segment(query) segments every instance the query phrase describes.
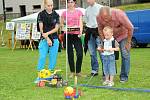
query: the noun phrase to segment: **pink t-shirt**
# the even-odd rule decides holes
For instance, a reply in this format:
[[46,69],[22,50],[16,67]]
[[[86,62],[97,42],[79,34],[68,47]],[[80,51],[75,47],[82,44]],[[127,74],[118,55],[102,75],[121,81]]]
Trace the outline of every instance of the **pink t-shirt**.
[[[75,28],[80,27],[80,17],[84,15],[83,14],[80,10],[74,9],[76,10],[72,12],[67,10],[68,11],[64,11],[61,16],[65,19],[63,20],[66,20],[66,15],[67,15],[67,27],[77,27]],[[72,32],[66,32],[69,34],[80,34],[80,31],[74,31]],[[67,14],[66,14],[66,13],[67,13]]]

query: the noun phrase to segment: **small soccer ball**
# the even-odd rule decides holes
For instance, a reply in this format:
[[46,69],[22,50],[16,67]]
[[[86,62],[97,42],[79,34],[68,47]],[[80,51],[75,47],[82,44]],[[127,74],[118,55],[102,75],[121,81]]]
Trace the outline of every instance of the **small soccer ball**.
[[64,91],[64,95],[67,96],[71,96],[73,92],[74,89],[71,87],[66,87]]
[[50,77],[51,73],[49,70],[45,69],[44,69],[40,71],[39,76],[41,78],[46,78]]

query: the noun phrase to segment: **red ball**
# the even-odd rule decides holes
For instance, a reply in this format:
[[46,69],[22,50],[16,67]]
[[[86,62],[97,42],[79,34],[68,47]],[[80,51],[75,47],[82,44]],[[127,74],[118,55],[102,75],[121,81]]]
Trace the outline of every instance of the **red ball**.
[[38,84],[38,87],[44,87],[45,86],[45,82],[43,81],[39,81],[41,82],[38,82],[37,86]]

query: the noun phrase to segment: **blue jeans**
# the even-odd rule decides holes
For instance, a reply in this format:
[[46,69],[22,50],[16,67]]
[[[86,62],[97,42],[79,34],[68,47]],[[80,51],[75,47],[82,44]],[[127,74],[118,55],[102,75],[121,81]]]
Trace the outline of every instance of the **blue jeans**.
[[116,73],[115,60],[115,55],[113,54],[111,55],[101,55],[102,63],[103,63],[103,67],[104,75],[107,76],[109,75],[114,76]]
[[49,56],[49,63],[48,68],[49,70],[53,70],[55,68],[57,57],[58,51],[59,43],[58,39],[54,39],[54,41],[53,46],[49,47],[51,46],[48,46],[47,40],[44,39],[40,41],[39,45],[38,49],[39,47],[39,59],[37,69],[39,71],[43,69],[44,69],[45,64],[46,60],[47,53]]
[[128,80],[128,77],[130,69],[130,53],[125,47],[127,41],[127,37],[126,39],[121,40],[119,43],[121,54],[122,61],[121,68],[120,79],[123,80]]
[[[97,56],[97,47],[100,43],[100,39],[98,38],[95,39],[91,34],[90,39],[88,42],[88,48],[91,58],[91,64],[92,70],[97,71],[98,71],[99,67]],[[99,55],[100,55],[100,54],[99,53]]]

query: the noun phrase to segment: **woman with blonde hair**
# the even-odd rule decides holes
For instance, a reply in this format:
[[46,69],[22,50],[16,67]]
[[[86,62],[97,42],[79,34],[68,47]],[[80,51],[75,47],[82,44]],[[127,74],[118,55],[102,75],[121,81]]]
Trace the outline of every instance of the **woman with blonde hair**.
[[42,6],[44,6],[44,10],[39,13],[38,16],[37,21],[39,28],[38,26],[40,33],[41,31],[41,37],[38,48],[39,48],[39,59],[37,67],[37,70],[40,71],[43,69],[44,69],[47,53],[49,56],[49,62],[48,69],[50,70],[54,70],[56,63],[58,51],[59,44],[57,32],[59,28],[59,16],[53,9],[53,0],[43,0],[44,5]]

